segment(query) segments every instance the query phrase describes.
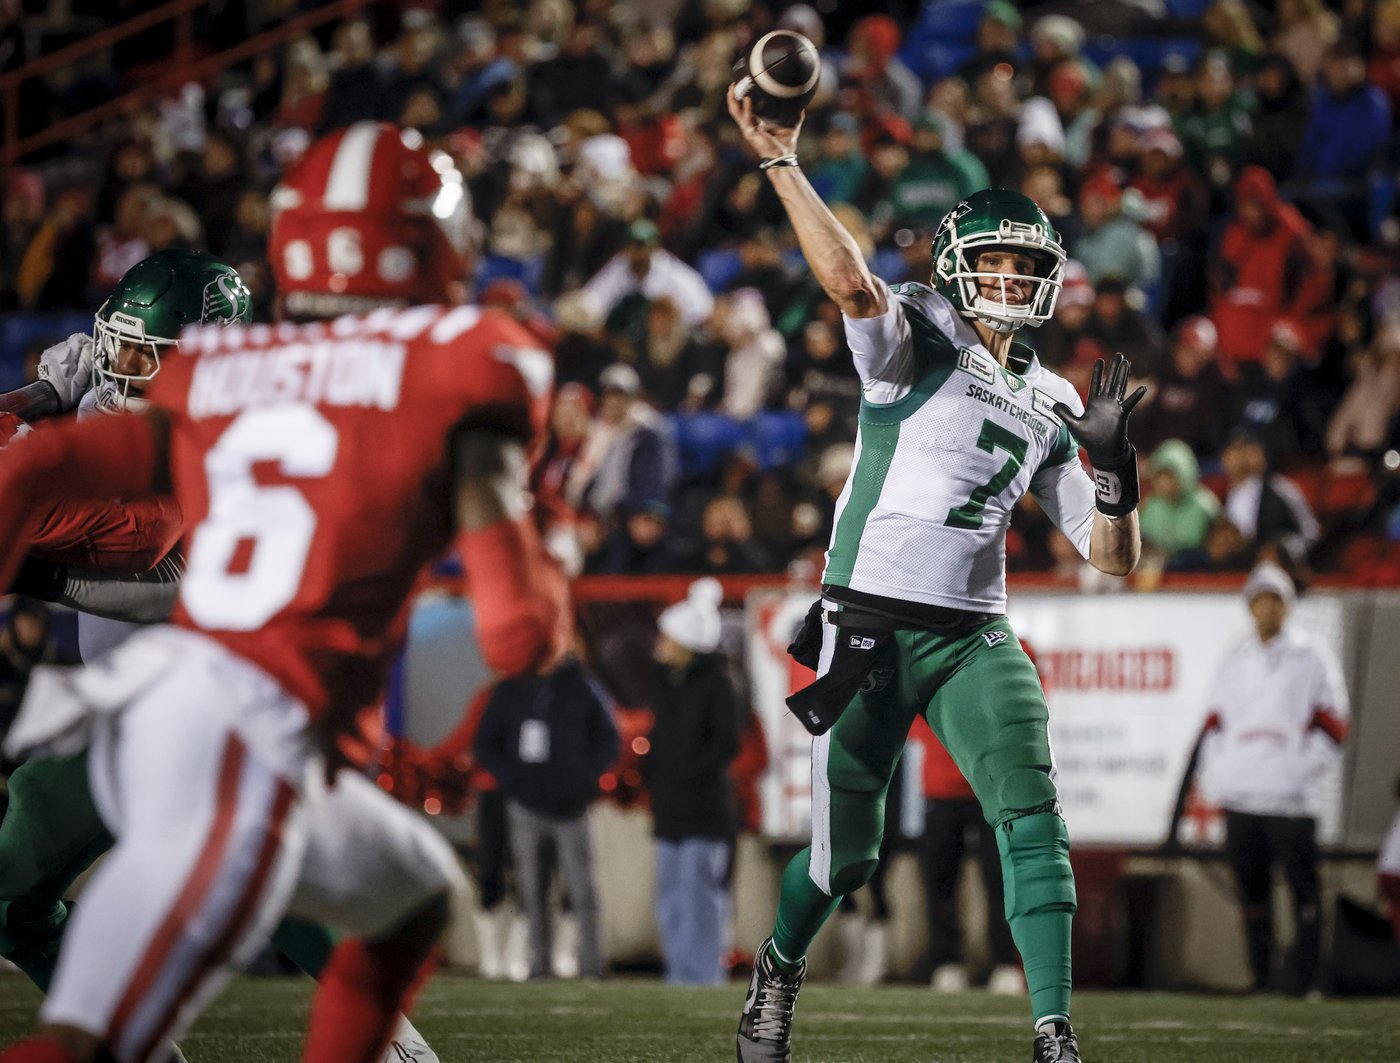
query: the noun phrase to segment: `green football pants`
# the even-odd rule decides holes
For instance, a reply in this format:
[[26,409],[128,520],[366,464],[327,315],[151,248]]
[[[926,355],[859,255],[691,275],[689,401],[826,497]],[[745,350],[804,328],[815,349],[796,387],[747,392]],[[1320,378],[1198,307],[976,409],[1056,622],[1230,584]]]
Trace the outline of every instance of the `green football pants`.
[[[77,877],[114,843],[92,801],[84,753],[70,758],[32,760],[20,766],[8,779],[9,801],[0,825],[0,954],[14,963],[41,989],[47,991],[55,968],[70,905],[62,899]],[[271,942],[299,968],[316,978],[324,968],[335,941],[329,931],[318,925],[287,917],[279,924]]]
[[71,758],[31,760],[17,768],[8,779],[9,801],[0,828],[0,953],[27,974],[42,989],[47,989],[56,961],[69,908],[62,898],[77,877],[114,843],[95,809],[88,784],[85,753]]
[[1076,900],[1066,831],[1057,809],[1048,736],[1048,712],[1038,676],[1005,617],[949,634],[908,629],[895,633],[896,676],[880,692],[859,692],[831,730],[812,742],[813,812],[812,845],[797,855],[784,872],[773,946],[780,960],[798,961],[841,897],[866,883],[878,863],[888,785],[916,714],[922,712],[974,790],[985,817],[996,828],[1005,884],[1005,913],[1025,966],[1034,1018],[1068,1017],[1070,990],[1070,928]]

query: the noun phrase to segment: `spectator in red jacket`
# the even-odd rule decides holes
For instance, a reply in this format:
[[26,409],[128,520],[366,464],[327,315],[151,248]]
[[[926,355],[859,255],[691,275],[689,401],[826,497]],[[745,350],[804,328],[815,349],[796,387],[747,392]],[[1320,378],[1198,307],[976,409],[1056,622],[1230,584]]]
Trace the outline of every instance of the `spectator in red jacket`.
[[1207,317],[1198,316],[1187,319],[1178,327],[1170,358],[1140,409],[1134,414],[1134,437],[1144,453],[1149,453],[1168,438],[1179,438],[1188,443],[1199,459],[1215,459],[1223,442],[1225,425],[1220,414],[1229,399],[1229,388],[1217,361],[1217,330]]
[[1209,212],[1209,193],[1202,178],[1183,161],[1183,147],[1176,135],[1168,129],[1154,129],[1145,134],[1141,141],[1140,172],[1129,185],[1141,195],[1143,204],[1142,223],[1158,241],[1181,239],[1205,226]]
[[1314,350],[1330,325],[1326,309],[1332,295],[1331,272],[1319,266],[1310,248],[1312,228],[1294,207],[1280,199],[1273,177],[1260,166],[1245,167],[1235,184],[1236,216],[1227,226],[1211,268],[1212,294],[1210,314],[1218,330],[1220,355],[1228,362],[1259,361],[1275,322],[1287,319],[1304,339],[1308,350]]

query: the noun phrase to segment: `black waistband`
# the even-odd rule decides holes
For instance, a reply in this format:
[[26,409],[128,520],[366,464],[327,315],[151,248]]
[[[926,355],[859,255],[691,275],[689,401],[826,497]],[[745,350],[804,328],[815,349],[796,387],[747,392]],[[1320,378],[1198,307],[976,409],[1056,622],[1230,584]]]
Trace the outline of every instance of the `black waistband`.
[[845,587],[827,585],[823,587],[823,596],[842,605],[840,620],[828,616],[828,622],[855,627],[864,627],[874,630],[927,629],[945,630],[958,627],[979,625],[998,618],[1004,614],[952,609],[923,603],[910,602],[853,590]]

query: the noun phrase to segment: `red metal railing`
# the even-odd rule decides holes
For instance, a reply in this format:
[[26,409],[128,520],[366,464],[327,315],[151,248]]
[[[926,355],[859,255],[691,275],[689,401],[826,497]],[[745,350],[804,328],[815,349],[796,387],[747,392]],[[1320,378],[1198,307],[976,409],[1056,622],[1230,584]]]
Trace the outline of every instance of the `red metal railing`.
[[[0,96],[3,100],[3,140],[0,144],[0,165],[8,166],[36,150],[84,132],[181,84],[202,80],[327,23],[355,15],[374,0],[338,0],[245,40],[191,62],[193,13],[205,6],[205,0],[171,0],[160,6],[25,65],[0,78]],[[176,27],[176,45],[166,72],[113,99],[23,138],[19,136],[19,86],[102,50],[147,29],[173,21]]]

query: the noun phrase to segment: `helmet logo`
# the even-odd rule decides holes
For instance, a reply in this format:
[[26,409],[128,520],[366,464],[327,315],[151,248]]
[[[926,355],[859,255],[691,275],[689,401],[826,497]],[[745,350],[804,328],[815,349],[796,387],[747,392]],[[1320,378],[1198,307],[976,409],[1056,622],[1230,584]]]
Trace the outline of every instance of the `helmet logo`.
[[123,333],[138,337],[144,337],[146,333],[145,323],[141,318],[118,311],[112,311],[107,320],[112,327]]
[[238,283],[234,276],[222,273],[204,288],[202,304],[201,323],[224,325],[230,324],[239,319],[239,306],[241,294]]

